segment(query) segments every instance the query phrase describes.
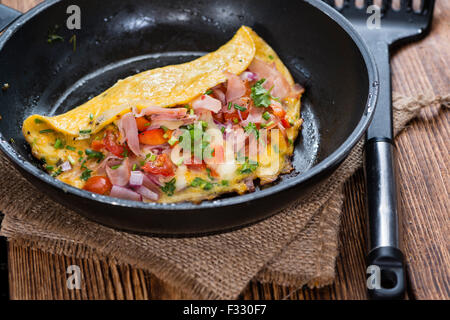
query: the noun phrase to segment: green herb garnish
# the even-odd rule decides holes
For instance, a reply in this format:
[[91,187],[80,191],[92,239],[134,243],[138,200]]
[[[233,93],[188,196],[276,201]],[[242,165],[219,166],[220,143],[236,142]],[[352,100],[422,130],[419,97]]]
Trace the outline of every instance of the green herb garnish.
[[66,149],[73,151],[76,151],[76,148],[68,145],[66,145]]
[[137,167],[137,164],[133,164],[132,169],[132,171],[136,171]]
[[88,159],[98,159],[96,160],[100,161],[104,159],[104,154],[102,152],[96,151],[90,149],[86,149],[85,151],[85,155],[86,153]]
[[264,120],[265,119],[267,122],[270,118],[270,116],[269,112],[265,112],[262,116]]
[[232,102],[229,102],[228,105],[228,110],[232,110],[231,109],[233,105]]
[[209,95],[213,93],[213,91],[214,90],[210,89],[206,91],[205,94],[205,95]]
[[207,191],[212,189],[214,185],[210,182],[204,180],[204,179],[197,177],[191,182],[191,186],[194,187],[201,187],[202,189]]
[[254,172],[257,168],[258,167],[258,163],[253,161],[246,161],[240,169],[239,172],[242,174],[250,174]]
[[278,99],[274,97],[270,93],[273,87],[269,90],[265,89],[263,85],[266,81],[266,79],[261,79],[254,84],[251,89],[251,97],[253,100],[256,107],[264,107],[266,108],[270,106],[272,98],[273,99]]
[[176,189],[175,182],[176,184],[176,180],[174,177],[173,179],[166,183],[161,188],[161,190],[169,196],[173,196],[174,193]]
[[178,141],[178,138],[177,138],[173,136],[168,140],[169,145],[171,146],[175,145]]
[[47,129],[39,131],[39,133],[44,134],[48,133],[52,133],[55,131],[52,129]]
[[40,119],[36,118],[35,117],[34,121],[37,125],[38,124],[44,123],[44,121]]
[[61,149],[63,148],[63,144],[62,142],[58,137],[55,142],[54,147],[56,149]]
[[154,154],[150,153],[146,155],[145,160],[155,161],[157,158],[158,157]]
[[114,165],[116,166],[112,166],[111,169],[115,170],[119,168],[120,168],[121,165]]
[[62,173],[62,169],[61,168],[57,168],[59,169],[55,171],[51,174],[52,177],[56,177],[60,175]]
[[91,132],[91,130],[89,129],[87,130],[81,130],[80,129],[79,134],[84,135],[90,134]]
[[240,111],[243,112],[247,111],[247,108],[237,105],[239,104],[234,104],[234,107],[235,109]]
[[259,138],[259,132],[257,128],[255,123],[249,122],[249,124],[245,127],[244,128],[245,132],[249,134],[254,134],[256,138]]
[[227,180],[222,180],[221,182],[222,186],[228,186],[229,185],[229,181]]
[[88,169],[87,169],[84,171],[83,172],[80,177],[81,180],[87,181],[91,176],[92,170]]

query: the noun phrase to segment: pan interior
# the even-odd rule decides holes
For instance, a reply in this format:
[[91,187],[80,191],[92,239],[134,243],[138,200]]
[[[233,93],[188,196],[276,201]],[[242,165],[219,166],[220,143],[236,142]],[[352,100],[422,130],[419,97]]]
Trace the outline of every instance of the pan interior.
[[[138,0],[132,1],[111,0],[106,7],[102,1],[77,1],[82,13],[82,30],[68,30],[65,26],[68,1],[61,1],[32,19],[15,33],[7,43],[0,54],[0,83],[10,83],[10,90],[0,93],[0,113],[3,119],[0,123],[0,130],[6,139],[12,138],[14,148],[37,166],[21,133],[21,124],[26,117],[34,113],[49,115],[62,113],[86,101],[111,86],[119,79],[147,69],[189,61],[207,52],[215,50],[227,41],[241,25],[249,25],[272,46],[292,73],[296,81],[304,85],[306,90],[302,106],[302,115],[305,120],[300,136],[297,140],[293,161],[295,171],[290,175],[282,177],[282,181],[293,179],[330,155],[349,137],[361,118],[365,107],[369,88],[367,72],[362,56],[350,37],[333,21],[317,9],[301,1],[291,1],[275,6],[271,0],[251,1],[157,1]],[[63,37],[65,41],[47,42],[48,36],[53,32]],[[76,36],[76,48],[69,40]]]

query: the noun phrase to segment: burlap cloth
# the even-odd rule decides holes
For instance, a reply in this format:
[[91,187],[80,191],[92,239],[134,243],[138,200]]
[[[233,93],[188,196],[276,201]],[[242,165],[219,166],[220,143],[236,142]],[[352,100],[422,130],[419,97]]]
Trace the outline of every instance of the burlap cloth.
[[[362,164],[363,143],[361,141],[333,175],[313,191],[306,201],[296,203],[277,215],[255,225],[233,232],[205,237],[172,239],[141,236],[118,231],[87,220],[53,201],[36,189],[17,172],[2,154],[0,164],[0,209],[5,215],[1,229],[1,234],[21,244],[53,253],[74,256],[81,258],[106,259],[122,264],[129,264],[150,271],[159,278],[178,288],[193,299],[236,299],[252,278],[264,282],[274,282],[282,285],[319,287],[332,283],[335,272],[335,261],[338,251],[338,235],[343,198],[342,185]],[[426,98],[422,96],[415,99],[398,97],[393,100],[396,135],[425,106],[440,104],[448,106],[450,97]]]

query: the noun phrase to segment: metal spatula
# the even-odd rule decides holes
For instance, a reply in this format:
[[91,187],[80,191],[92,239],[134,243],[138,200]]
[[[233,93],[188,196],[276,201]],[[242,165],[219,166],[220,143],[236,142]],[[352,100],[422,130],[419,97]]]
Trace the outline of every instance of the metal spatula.
[[415,1],[411,0],[385,0],[381,1],[361,0],[346,0],[342,1],[324,0],[344,15],[356,28],[363,37],[372,51],[376,61],[380,78],[378,100],[373,120],[367,132],[365,163],[368,203],[370,245],[367,261],[371,275],[368,280],[368,290],[370,298],[379,299],[400,299],[404,297],[405,291],[405,274],[403,257],[399,243],[399,221],[397,211],[397,197],[394,166],[392,109],[391,104],[391,84],[389,52],[393,46],[417,40],[426,36],[430,29],[434,6],[434,0]]

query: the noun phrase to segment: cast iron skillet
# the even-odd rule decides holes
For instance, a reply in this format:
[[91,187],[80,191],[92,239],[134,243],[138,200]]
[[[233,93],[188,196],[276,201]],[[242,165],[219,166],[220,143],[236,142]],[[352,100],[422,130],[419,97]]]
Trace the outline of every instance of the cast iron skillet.
[[[319,1],[270,1],[214,0],[188,1],[144,0],[76,1],[81,10],[81,30],[66,29],[67,9],[73,1],[58,0],[45,2],[14,21],[0,38],[0,83],[10,83],[9,90],[0,92],[0,148],[30,182],[57,201],[90,219],[115,228],[141,233],[178,236],[210,233],[234,229],[259,221],[274,214],[297,199],[307,195],[311,188],[330,176],[362,136],[370,121],[376,101],[378,77],[374,62],[368,50],[349,22],[331,8]],[[295,171],[272,186],[241,196],[234,195],[199,204],[183,203],[170,205],[132,202],[93,194],[66,185],[43,172],[33,158],[21,132],[22,121],[28,116],[35,113],[51,115],[65,112],[108,88],[119,79],[143,70],[170,64],[185,62],[217,48],[229,40],[241,25],[250,26],[274,48],[298,82],[306,87],[302,114],[306,122],[297,141],[293,161]],[[47,36],[56,25],[62,26],[56,33],[64,37],[64,42],[47,43]],[[68,40],[76,34],[76,51]],[[0,14],[6,15],[4,6]]]

